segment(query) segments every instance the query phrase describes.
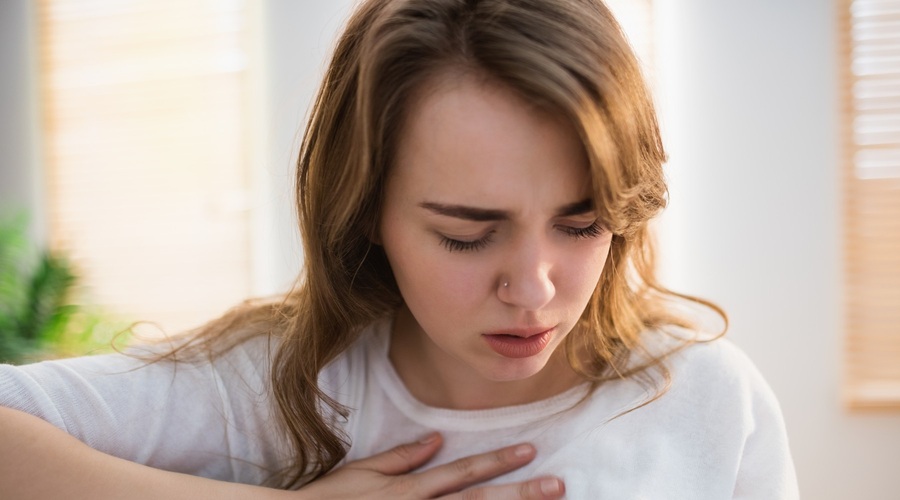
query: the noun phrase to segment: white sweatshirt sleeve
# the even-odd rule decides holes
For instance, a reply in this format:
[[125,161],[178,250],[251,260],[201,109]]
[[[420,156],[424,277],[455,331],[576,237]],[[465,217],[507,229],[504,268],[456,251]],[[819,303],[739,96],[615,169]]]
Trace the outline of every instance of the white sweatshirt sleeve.
[[271,404],[267,395],[268,354],[265,339],[255,339],[238,346],[213,362],[179,363],[164,361],[150,364],[121,354],[93,356],[37,363],[18,367],[0,364],[0,405],[38,416],[99,451],[157,468],[218,479],[255,484],[262,483],[279,463],[283,450],[272,420]]
[[[704,484],[705,476],[715,470],[720,479],[729,481],[720,488],[708,485],[687,498],[719,498],[729,494],[731,498],[745,500],[795,500],[799,498],[797,480],[784,419],[776,396],[758,369],[745,353],[727,339],[720,339],[712,343],[696,345],[674,356],[672,399],[667,401],[668,394],[662,398],[661,408],[668,408],[669,414],[683,417],[673,420],[674,426],[669,432],[680,437],[682,449],[692,449],[698,459],[692,469],[695,485]],[[719,491],[714,495],[707,494],[712,490]]]
[[741,353],[739,362],[747,364],[745,368],[750,388],[747,394],[749,415],[746,434],[743,445],[733,498],[742,500],[761,499],[799,499],[799,490],[793,461],[790,451],[785,424],[779,404],[773,392],[754,365]]

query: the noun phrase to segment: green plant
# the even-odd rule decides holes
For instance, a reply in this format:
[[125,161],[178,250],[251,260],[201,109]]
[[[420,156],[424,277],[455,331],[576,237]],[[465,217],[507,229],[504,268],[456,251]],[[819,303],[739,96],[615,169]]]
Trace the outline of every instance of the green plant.
[[0,219],[0,362],[17,364],[47,358],[81,354],[97,349],[109,348],[115,333],[98,310],[72,304],[71,295],[78,278],[72,265],[66,257],[58,253],[34,250],[26,235],[27,221],[23,215]]

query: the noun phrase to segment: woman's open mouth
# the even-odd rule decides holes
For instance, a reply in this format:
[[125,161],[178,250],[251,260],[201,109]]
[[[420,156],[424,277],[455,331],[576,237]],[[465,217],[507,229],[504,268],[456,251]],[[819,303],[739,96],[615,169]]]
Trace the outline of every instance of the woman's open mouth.
[[484,334],[483,337],[491,348],[496,352],[502,356],[510,358],[524,358],[536,355],[542,351],[549,343],[552,336],[553,327],[542,332],[530,335],[517,335],[504,333],[490,334]]

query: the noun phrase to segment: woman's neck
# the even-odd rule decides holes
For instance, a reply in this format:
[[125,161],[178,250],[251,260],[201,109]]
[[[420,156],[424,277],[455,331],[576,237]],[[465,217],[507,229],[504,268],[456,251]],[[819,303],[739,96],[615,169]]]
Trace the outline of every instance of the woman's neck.
[[444,352],[420,329],[408,310],[401,309],[395,317],[391,334],[389,358],[401,380],[412,395],[422,403],[433,407],[464,410],[489,409],[531,403],[552,397],[580,384],[585,380],[573,371],[560,348],[539,373],[525,379],[510,381],[496,381],[485,378],[475,370]]

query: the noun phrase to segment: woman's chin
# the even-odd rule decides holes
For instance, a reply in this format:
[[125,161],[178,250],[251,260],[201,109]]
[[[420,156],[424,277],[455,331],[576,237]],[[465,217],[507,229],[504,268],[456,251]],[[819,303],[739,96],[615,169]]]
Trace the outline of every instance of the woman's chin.
[[514,359],[506,358],[496,359],[488,366],[483,366],[476,369],[484,378],[492,382],[513,382],[527,380],[543,372],[547,365],[548,359],[544,356],[536,356],[529,358],[522,358]]

